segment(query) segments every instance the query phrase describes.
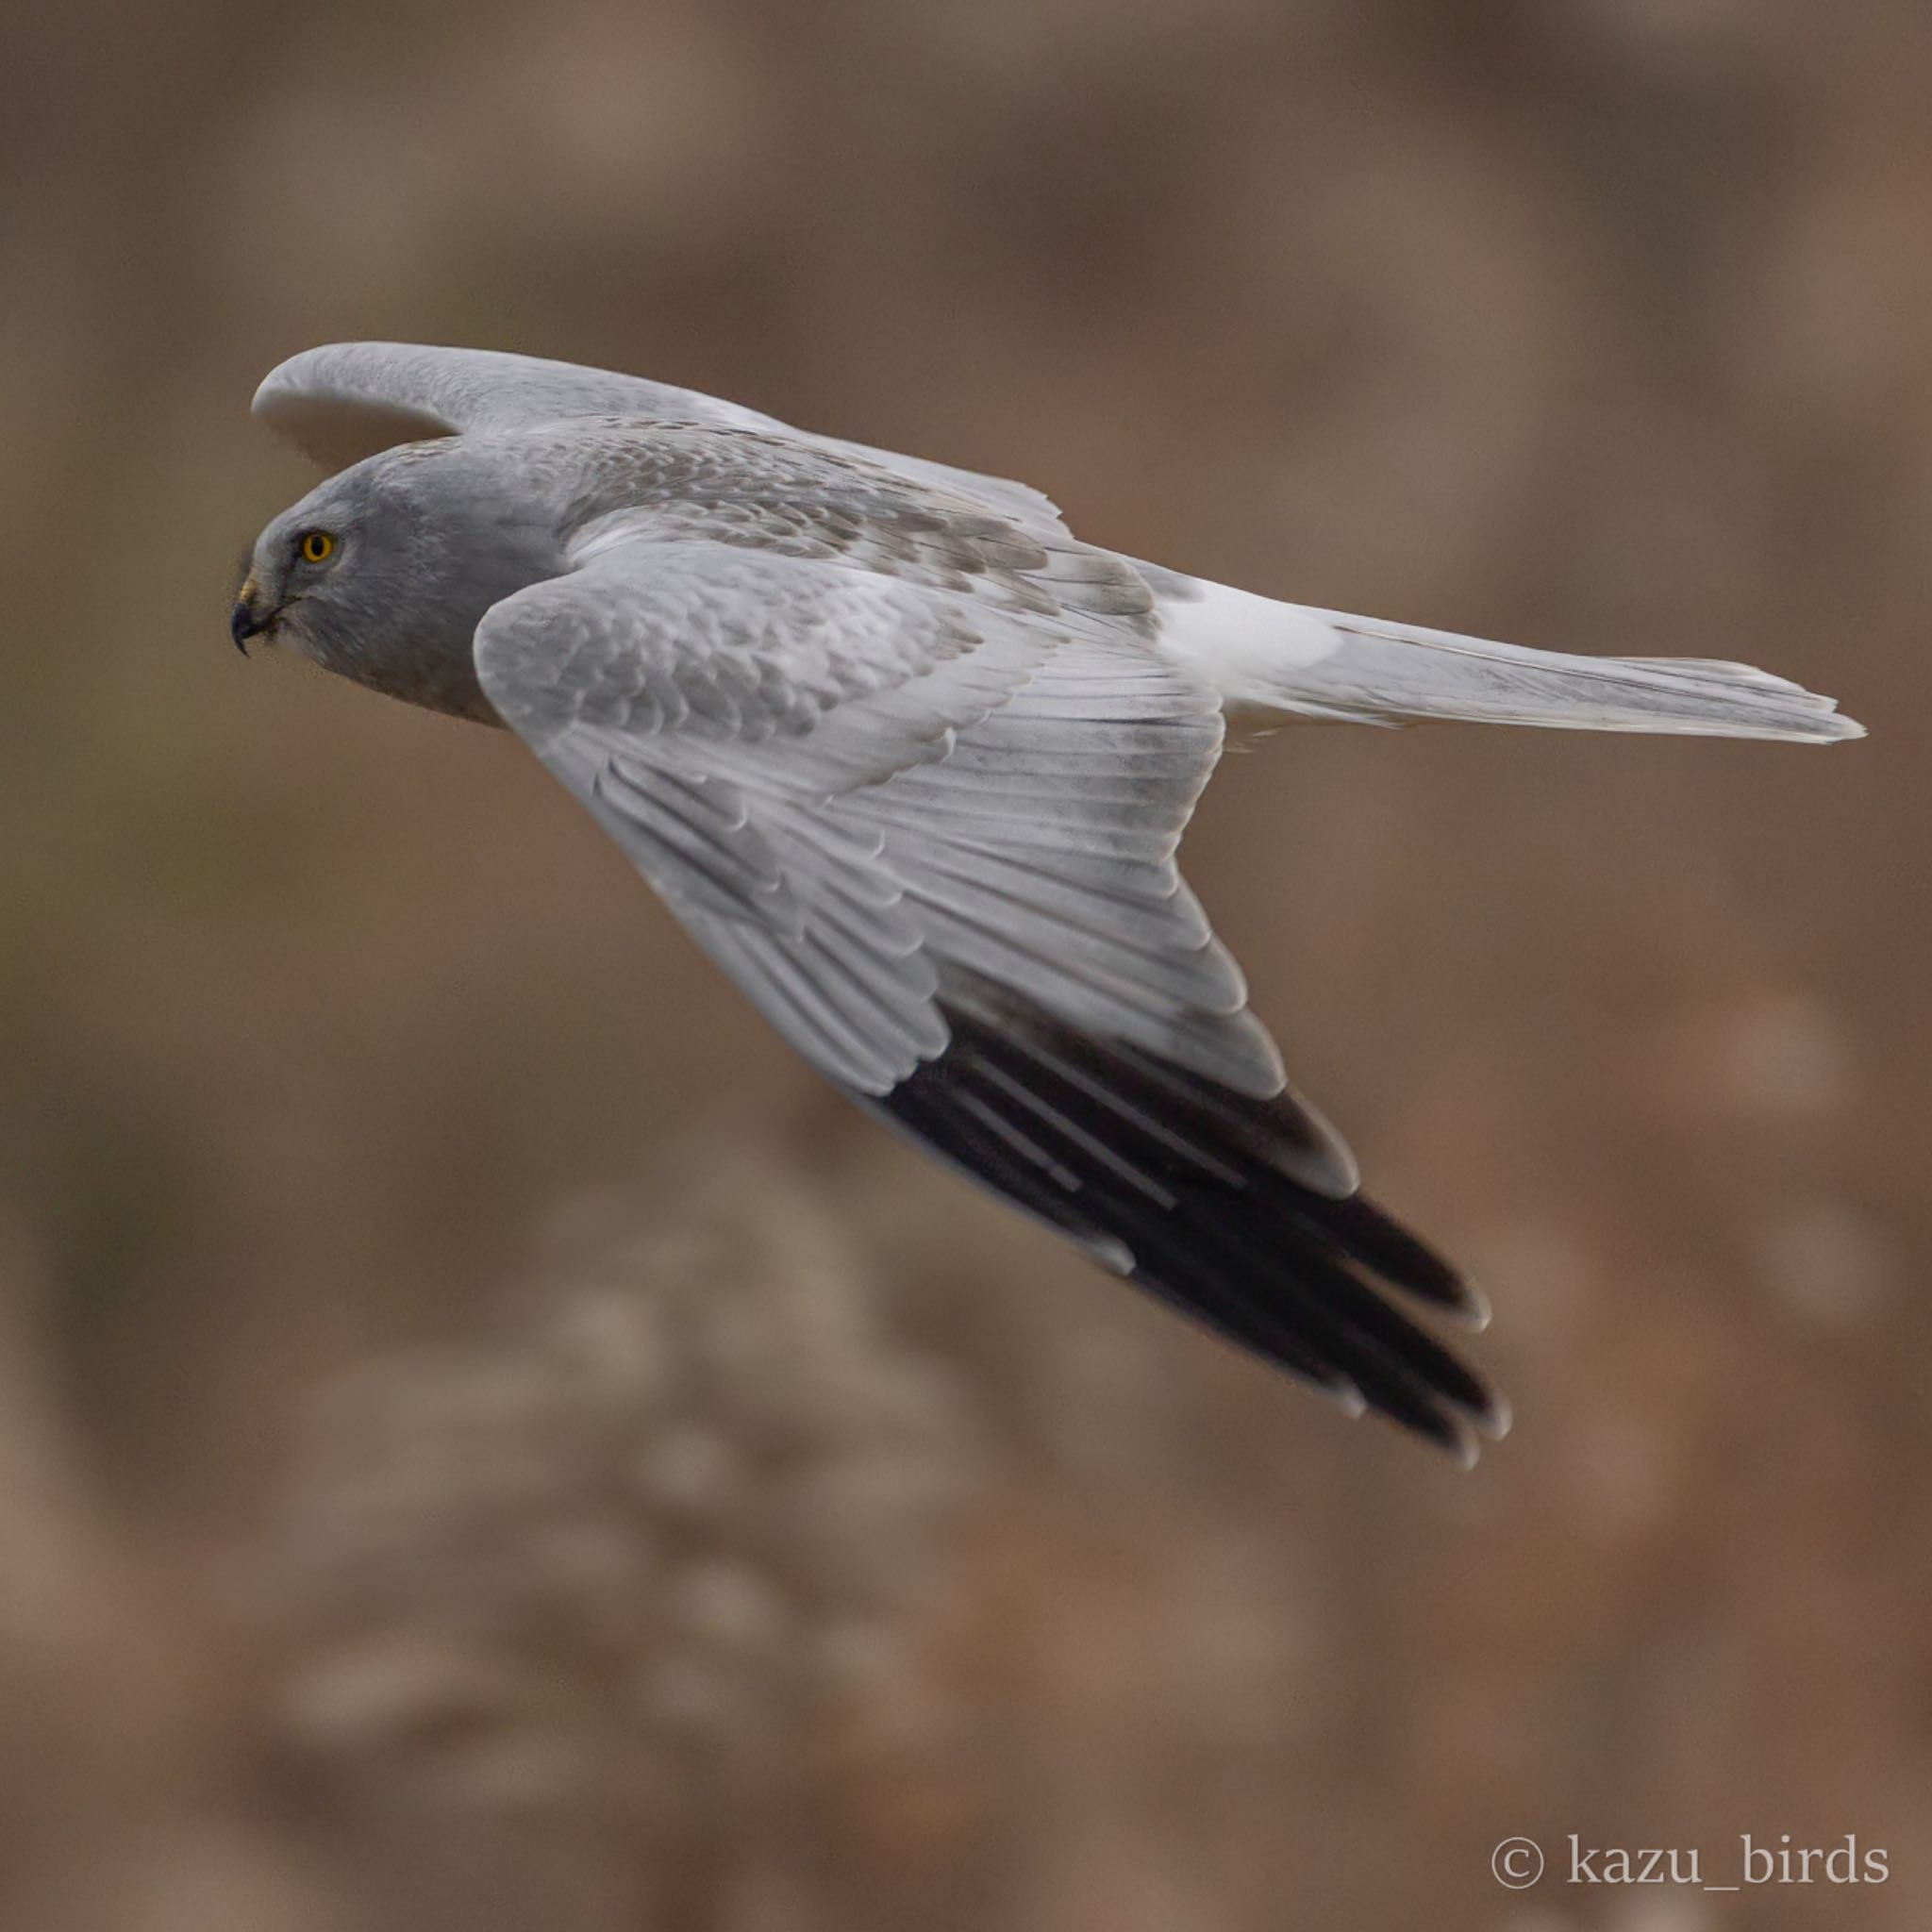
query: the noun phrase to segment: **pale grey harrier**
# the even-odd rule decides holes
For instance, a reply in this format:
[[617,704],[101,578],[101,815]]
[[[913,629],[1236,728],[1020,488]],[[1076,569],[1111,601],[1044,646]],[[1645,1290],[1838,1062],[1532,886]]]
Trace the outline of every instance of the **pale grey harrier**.
[[1506,1424],[1503,1403],[1387,1298],[1389,1290],[1479,1322],[1480,1300],[1457,1274],[1363,1197],[1344,1143],[1288,1086],[1276,1049],[1174,863],[1178,839],[1220,752],[1228,707],[1329,720],[1442,719],[1822,741],[1859,735],[1824,698],[1738,663],[1558,656],[1272,601],[1082,544],[1045,497],[1020,484],[804,433],[730,403],[629,376],[489,352],[373,343],[320,347],[282,364],[259,388],[255,412],[338,473],[264,529],[232,621],[238,644],[260,635],[380,692],[516,731],[614,838],[703,947],[800,1052],[848,1093],[1113,1269],[1357,1409],[1377,1409],[1465,1457]]

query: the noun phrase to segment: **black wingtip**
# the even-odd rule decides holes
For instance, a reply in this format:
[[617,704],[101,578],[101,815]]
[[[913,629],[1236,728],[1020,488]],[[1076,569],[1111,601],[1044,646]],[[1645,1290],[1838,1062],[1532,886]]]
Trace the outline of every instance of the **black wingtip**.
[[951,1046],[874,1106],[898,1124],[1002,1196],[1074,1239],[1100,1261],[1176,1308],[1305,1382],[1352,1412],[1374,1411],[1432,1442],[1466,1467],[1475,1460],[1480,1439],[1500,1439],[1510,1418],[1503,1398],[1403,1311],[1391,1291],[1474,1326],[1487,1318],[1483,1298],[1450,1264],[1359,1192],[1339,1199],[1298,1181],[1269,1151],[1277,1142],[1299,1148],[1300,1126],[1284,1106],[1233,1094],[1152,1060],[1138,1050],[1083,1034],[1001,990],[990,999],[969,990],[947,1004]]

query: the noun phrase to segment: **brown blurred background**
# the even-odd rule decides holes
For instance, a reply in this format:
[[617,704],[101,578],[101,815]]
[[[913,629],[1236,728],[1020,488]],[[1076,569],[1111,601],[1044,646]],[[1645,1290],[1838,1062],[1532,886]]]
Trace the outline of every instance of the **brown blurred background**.
[[[1932,1420],[1927,1417],[1927,541],[1932,470],[1932,25],[1915,0],[724,0],[485,8],[78,4],[16,15],[0,48],[0,1923],[10,1932],[1273,1932],[1288,1926],[1642,1932],[1932,1924]],[[296,348],[361,335],[518,347],[712,389],[805,425],[1035,480],[1090,538],[1264,591],[1555,646],[1747,658],[1839,695],[1874,738],[1838,750],[1469,731],[1291,730],[1227,762],[1191,837],[1191,868],[1306,1085],[1345,1126],[1382,1194],[1474,1269],[1499,1308],[1476,1352],[1516,1398],[1518,1431],[1470,1477],[1332,1412],[1114,1286],[846,1113],[702,964],[578,811],[516,745],[228,648],[229,562],[308,476],[245,415],[252,384]],[[1695,1847],[1724,1883],[1742,1833],[1889,1852],[1886,1885],[1620,1891],[1562,1884],[1563,1842]],[[1491,1878],[1491,1846],[1519,1833],[1551,1848],[1552,1878],[1516,1894]]]

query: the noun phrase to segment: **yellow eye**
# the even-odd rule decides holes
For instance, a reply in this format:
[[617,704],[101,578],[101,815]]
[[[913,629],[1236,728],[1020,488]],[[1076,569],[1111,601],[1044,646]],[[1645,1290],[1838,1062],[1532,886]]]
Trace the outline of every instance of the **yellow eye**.
[[312,564],[324,562],[331,556],[336,546],[336,541],[332,535],[321,530],[309,530],[299,539],[298,553],[304,560]]

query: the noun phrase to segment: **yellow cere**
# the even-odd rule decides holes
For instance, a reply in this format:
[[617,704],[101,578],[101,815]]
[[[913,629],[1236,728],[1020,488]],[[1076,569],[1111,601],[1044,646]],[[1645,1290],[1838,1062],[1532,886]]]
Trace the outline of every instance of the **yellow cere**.
[[299,551],[302,558],[312,564],[325,561],[335,549],[335,539],[327,533],[320,530],[310,530],[303,535],[299,543]]

